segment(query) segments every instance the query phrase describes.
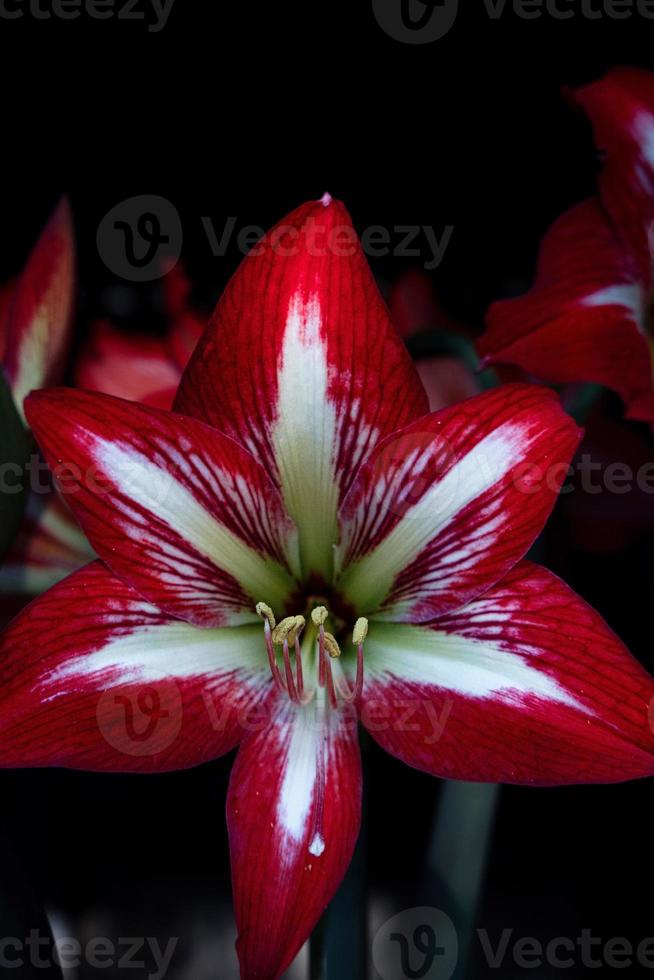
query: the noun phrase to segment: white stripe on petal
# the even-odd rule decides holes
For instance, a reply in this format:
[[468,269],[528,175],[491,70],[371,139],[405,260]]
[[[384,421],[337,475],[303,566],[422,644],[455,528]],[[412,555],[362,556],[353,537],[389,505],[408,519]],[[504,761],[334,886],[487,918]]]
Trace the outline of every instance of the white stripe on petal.
[[317,295],[305,301],[298,293],[291,302],[278,364],[278,413],[272,432],[273,445],[285,504],[300,531],[301,558],[305,571],[314,570],[329,574],[332,558],[332,546],[336,539],[338,496],[335,466],[337,419],[335,406],[328,394],[329,375],[326,345],[322,335],[321,309]]
[[552,676],[538,669],[538,657],[534,650],[525,645],[522,650],[517,640],[511,653],[499,643],[439,631],[424,627],[385,624],[375,620],[366,642],[366,671],[383,684],[385,675],[391,675],[406,683],[449,690],[458,695],[476,698],[489,698],[515,705],[536,697],[575,707],[590,714],[590,710],[559,685]]
[[[201,556],[208,558],[215,566],[232,576],[253,596],[264,596],[272,606],[282,605],[292,584],[290,577],[280,566],[264,557],[212,516],[190,491],[177,480],[166,464],[157,465],[155,452],[154,461],[130,446],[96,437],[92,456],[125,496],[164,523]],[[116,497],[113,506],[124,511],[126,533],[131,533],[135,522],[143,525],[141,540],[146,543],[151,533],[153,551],[167,561],[172,579],[184,578],[180,563],[186,558],[174,541],[166,542],[158,530],[148,531],[150,521],[127,503],[122,504]],[[213,477],[222,488],[222,496],[238,501],[243,500],[247,509],[250,489],[242,478],[221,470],[213,470]],[[189,463],[179,454],[175,461],[183,474]]]
[[630,311],[639,330],[645,334],[644,311],[645,300],[643,289],[637,284],[623,283],[605,287],[589,295],[582,300],[582,305],[590,307],[616,305],[621,306]]
[[[261,648],[261,629],[257,626],[244,626],[233,628],[201,629],[182,622],[162,625],[140,626],[109,639],[101,648],[66,661],[41,679],[44,688],[56,686],[57,690],[46,701],[72,692],[80,680],[106,674],[111,685],[155,682],[169,678],[178,679],[205,677],[209,688],[223,675],[244,670],[243,683],[247,682],[253,671],[257,682],[266,680],[265,661]],[[143,602],[144,615],[152,611],[152,606]],[[103,620],[110,624],[112,619],[109,613]],[[137,611],[137,606],[132,604],[131,615]]]
[[[474,499],[490,491],[493,486],[501,481],[522,458],[530,440],[526,426],[507,422],[488,435],[448,470],[442,479],[432,484],[415,504],[409,506],[397,524],[372,552],[346,570],[341,581],[341,588],[361,611],[374,611],[388,593],[397,575],[411,564],[431,541],[444,532],[454,517]],[[489,535],[500,535],[504,522],[499,501],[489,501],[486,518],[475,531],[466,537],[465,547],[441,556],[436,582],[430,583],[430,591],[450,589],[461,573],[476,560],[477,551],[489,548]],[[408,459],[405,475],[396,477],[398,486],[404,485],[409,496],[414,480],[424,468],[432,451],[431,443],[426,443],[417,458]],[[453,566],[452,574],[447,574],[447,563]]]
[[318,857],[326,850],[322,822],[322,809],[324,804],[319,797],[325,793],[325,786],[331,766],[335,765],[333,753],[338,751],[338,742],[344,733],[339,731],[344,724],[343,713],[331,711],[325,704],[313,701],[310,705],[300,708],[289,704],[277,724],[275,735],[284,751],[283,772],[277,810],[279,825],[288,840],[288,858],[292,859],[298,844],[310,833],[309,852]]

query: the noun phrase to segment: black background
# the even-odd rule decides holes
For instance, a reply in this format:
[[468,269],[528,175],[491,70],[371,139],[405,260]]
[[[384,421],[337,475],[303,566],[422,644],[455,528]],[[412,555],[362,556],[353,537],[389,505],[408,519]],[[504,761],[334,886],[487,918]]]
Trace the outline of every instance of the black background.
[[[508,10],[499,21],[489,21],[480,2],[469,2],[447,37],[427,46],[400,44],[382,33],[368,4],[225,3],[178,0],[163,32],[151,35],[141,23],[0,21],[3,120],[0,247],[2,280],[17,271],[61,189],[70,193],[77,225],[82,291],[78,332],[97,314],[115,311],[117,282],[101,261],[95,245],[96,226],[112,205],[133,194],[162,193],[180,211],[185,232],[184,255],[202,301],[211,304],[240,259],[234,247],[221,259],[210,255],[199,217],[268,226],[297,204],[328,189],[347,203],[356,226],[410,224],[454,225],[453,238],[433,281],[450,313],[478,328],[487,302],[529,283],[541,234],[560,211],[593,191],[598,164],[587,120],[567,106],[560,90],[598,77],[614,63],[653,67],[654,21],[521,20]],[[181,937],[173,965],[175,978],[233,977],[229,929],[229,870],[223,808],[230,758],[193,771],[152,777],[90,775],[57,771],[1,773],[0,826],[26,867],[34,889],[73,934]],[[652,785],[640,784],[543,790],[503,787],[478,925],[496,937],[504,927],[535,937],[577,936],[583,926],[605,939],[624,936],[635,943],[654,933],[652,909]],[[438,783],[391,760],[372,746],[367,779],[369,834],[367,865],[371,894],[390,914],[417,903]],[[543,559],[594,604],[651,670],[652,524],[601,555],[578,547],[566,503],[556,510]],[[129,288],[124,323],[158,329],[156,288],[146,285]],[[408,263],[390,258],[373,262],[375,274],[390,283]],[[551,967],[527,971],[505,964],[501,976],[557,976]],[[630,434],[651,444],[640,427],[624,424]],[[619,419],[618,406],[609,398],[606,410]],[[564,971],[568,977],[586,975],[580,966]],[[493,975],[479,962],[478,976]]]

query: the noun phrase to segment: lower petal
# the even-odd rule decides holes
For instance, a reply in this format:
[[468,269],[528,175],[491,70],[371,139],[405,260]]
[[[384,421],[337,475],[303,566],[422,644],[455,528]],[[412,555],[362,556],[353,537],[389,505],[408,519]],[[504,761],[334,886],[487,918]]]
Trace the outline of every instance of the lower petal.
[[355,713],[325,710],[315,702],[303,709],[273,696],[266,705],[259,731],[253,731],[244,738],[232,773],[227,804],[235,908],[239,934],[237,944],[243,980],[272,980],[282,974],[307,939],[344,876],[352,854],[360,826],[361,770]]
[[499,585],[458,612],[423,627],[372,622],[366,644],[366,681],[360,719],[384,749],[416,768],[447,778],[538,784],[613,782],[654,773],[653,697],[654,682],[592,609],[548,571],[526,562],[516,567]]
[[115,577],[99,560],[75,573],[31,604],[4,633],[0,645],[0,767],[57,766],[108,771],[156,771],[185,768],[214,758],[233,748],[239,742],[248,713],[269,689],[258,626],[202,630],[163,614]]

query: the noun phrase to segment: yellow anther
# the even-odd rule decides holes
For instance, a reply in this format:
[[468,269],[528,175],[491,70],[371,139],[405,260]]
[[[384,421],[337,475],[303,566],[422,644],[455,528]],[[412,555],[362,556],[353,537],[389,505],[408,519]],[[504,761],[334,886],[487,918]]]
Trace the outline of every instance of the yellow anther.
[[305,627],[305,618],[300,615],[294,617],[295,625],[292,627],[287,636],[289,644],[294,644],[296,639]]
[[317,606],[312,610],[311,614],[311,618],[314,625],[319,626],[323,625],[328,617],[329,614],[327,608],[324,606]]
[[273,611],[268,605],[262,602],[258,602],[255,608],[258,615],[268,624],[271,629],[275,628],[276,623]]
[[353,629],[353,642],[355,646],[362,644],[367,637],[369,624],[366,618],[360,617],[356,622]]
[[289,639],[293,640],[295,635],[293,631],[297,630],[296,616],[290,616],[283,619],[274,629],[272,635],[272,640],[275,645],[282,645],[285,640]]
[[328,632],[324,632],[324,646],[331,659],[334,658],[340,657],[341,653],[339,646],[334,636]]

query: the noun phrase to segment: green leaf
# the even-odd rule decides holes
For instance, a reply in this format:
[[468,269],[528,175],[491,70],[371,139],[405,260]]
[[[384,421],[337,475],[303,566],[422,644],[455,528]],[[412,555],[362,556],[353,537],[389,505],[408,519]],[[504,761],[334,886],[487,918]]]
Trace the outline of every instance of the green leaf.
[[27,470],[30,448],[30,439],[16,408],[11,391],[2,371],[0,369],[0,559],[4,556],[15,537],[20,526],[24,511],[28,489]]

